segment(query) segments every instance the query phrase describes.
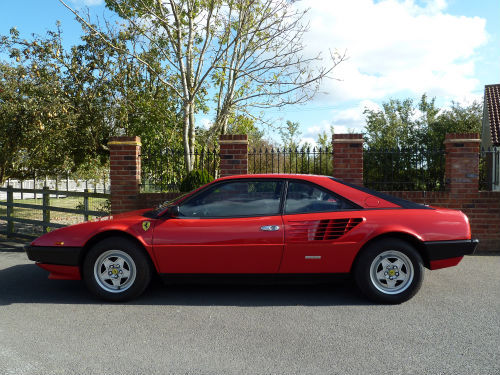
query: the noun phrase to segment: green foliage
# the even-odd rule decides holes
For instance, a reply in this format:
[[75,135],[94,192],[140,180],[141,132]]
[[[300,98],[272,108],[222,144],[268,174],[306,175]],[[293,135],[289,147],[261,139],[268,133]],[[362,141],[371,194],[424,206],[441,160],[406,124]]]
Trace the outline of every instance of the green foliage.
[[477,102],[464,106],[454,102],[450,108],[441,109],[436,106],[434,98],[429,101],[425,93],[417,105],[410,99],[400,100],[392,99],[382,105],[382,110],[365,110],[366,122],[364,169],[365,184],[377,189],[386,190],[440,190],[444,188],[444,157],[442,151],[444,147],[443,143],[447,133],[480,133],[482,115],[481,104]]
[[[115,135],[139,135],[149,149],[158,151],[167,145],[180,142],[178,108],[178,103],[171,99],[171,91],[158,84],[158,77],[122,51],[112,48],[90,29],[83,27],[82,43],[66,50],[62,46],[62,32],[58,24],[56,31],[49,31],[45,37],[33,35],[31,40],[23,39],[15,28],[9,35],[0,37],[0,53],[10,57],[0,63],[0,183],[8,177],[26,178],[35,175],[56,175],[69,170],[86,178],[100,177],[107,166],[109,154],[107,144],[109,137]],[[131,33],[109,33],[116,45],[131,45],[134,41]],[[152,49],[143,51],[144,60],[154,60],[158,52]]]
[[299,129],[300,124],[298,122],[294,122],[287,120],[286,125],[279,130],[279,133],[282,141],[282,145],[286,148],[290,149],[294,149],[298,148],[300,140],[301,133]]
[[213,181],[213,177],[209,175],[208,171],[202,170],[194,170],[189,172],[182,182],[181,181],[180,190],[182,192],[187,192],[191,191],[212,181]]
[[412,99],[401,100],[397,99],[392,99],[382,105],[382,110],[372,110],[366,109],[365,141],[368,148],[397,148],[401,149],[418,147],[423,145],[429,148],[442,149],[446,133],[479,133],[481,129],[482,113],[482,105],[478,101],[466,106],[453,102],[450,108],[441,109],[436,106],[434,97],[430,102],[425,94],[421,98],[420,102],[416,105]]

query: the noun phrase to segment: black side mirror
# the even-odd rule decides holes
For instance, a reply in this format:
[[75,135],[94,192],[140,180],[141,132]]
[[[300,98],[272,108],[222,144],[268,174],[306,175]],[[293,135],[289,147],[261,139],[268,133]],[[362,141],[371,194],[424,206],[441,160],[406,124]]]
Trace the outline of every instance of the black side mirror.
[[174,218],[179,216],[180,210],[178,205],[170,206],[167,212],[168,216]]

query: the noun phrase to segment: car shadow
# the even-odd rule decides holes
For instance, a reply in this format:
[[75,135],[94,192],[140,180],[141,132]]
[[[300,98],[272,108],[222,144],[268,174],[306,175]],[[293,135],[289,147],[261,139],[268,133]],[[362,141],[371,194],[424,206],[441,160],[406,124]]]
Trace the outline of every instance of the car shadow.
[[[342,279],[327,283],[289,285],[283,284],[252,285],[244,284],[170,284],[166,285],[156,277],[143,295],[136,299],[122,304],[127,305],[172,305],[195,306],[239,306],[243,307],[264,306],[333,306],[356,305],[369,305],[372,304],[360,294],[350,278]],[[32,264],[13,266],[0,271],[0,306],[21,303],[82,304],[100,304],[107,303],[93,297],[87,290],[83,281],[51,280],[47,279],[48,273]]]

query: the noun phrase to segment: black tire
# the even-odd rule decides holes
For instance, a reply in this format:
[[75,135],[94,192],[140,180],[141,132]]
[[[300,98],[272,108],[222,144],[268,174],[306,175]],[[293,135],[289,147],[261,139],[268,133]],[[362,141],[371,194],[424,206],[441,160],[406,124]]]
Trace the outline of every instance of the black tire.
[[387,238],[372,243],[362,250],[357,259],[353,269],[353,276],[360,290],[370,299],[378,303],[397,304],[404,302],[412,298],[418,291],[422,285],[424,272],[422,259],[420,255],[411,244],[402,240],[394,238]]
[[112,302],[121,302],[130,300],[135,298],[142,294],[149,284],[152,276],[152,269],[150,261],[143,249],[132,241],[118,237],[110,237],[99,242],[90,249],[85,258],[83,264],[83,278],[89,290],[97,297]]

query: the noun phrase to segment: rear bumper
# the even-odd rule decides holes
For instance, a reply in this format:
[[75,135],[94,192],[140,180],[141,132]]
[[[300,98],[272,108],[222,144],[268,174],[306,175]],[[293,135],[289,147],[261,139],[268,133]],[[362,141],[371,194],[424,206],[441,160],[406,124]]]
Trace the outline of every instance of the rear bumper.
[[83,247],[57,247],[35,246],[29,245],[25,247],[25,250],[29,259],[38,262],[46,264],[60,265],[71,266],[78,266],[79,264],[80,257]]
[[479,239],[472,239],[468,240],[440,241],[424,242],[426,250],[427,258],[430,262],[452,258],[456,258],[461,257],[465,255],[469,255],[473,254],[477,247],[479,243]]

